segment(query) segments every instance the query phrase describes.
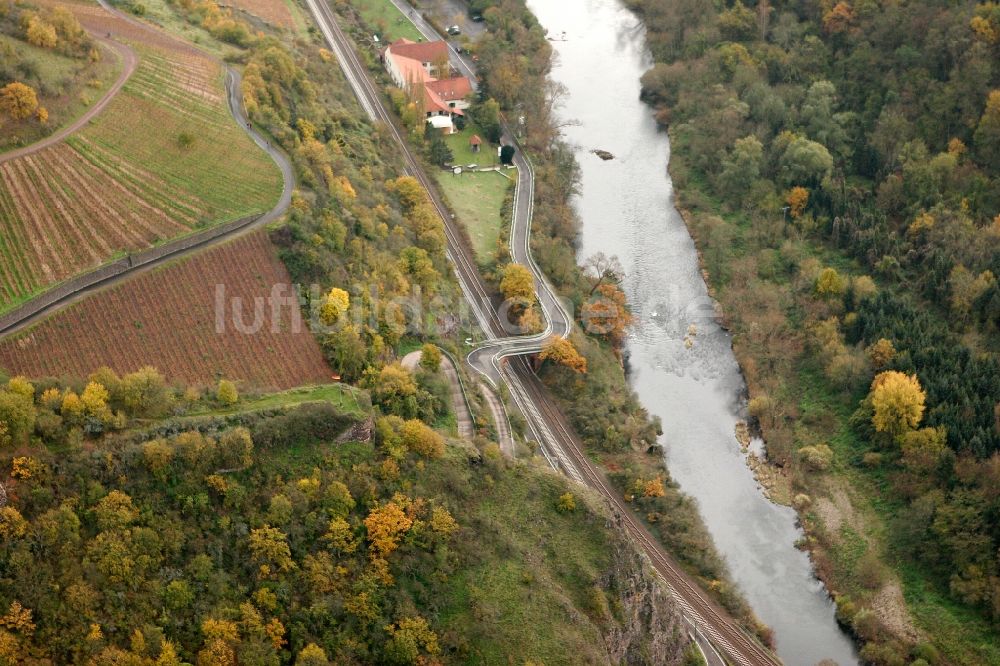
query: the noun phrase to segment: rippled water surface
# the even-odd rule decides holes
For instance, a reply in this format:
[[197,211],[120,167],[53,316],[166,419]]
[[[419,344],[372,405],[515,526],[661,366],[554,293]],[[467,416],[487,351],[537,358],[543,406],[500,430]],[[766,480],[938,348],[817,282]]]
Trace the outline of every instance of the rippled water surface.
[[[649,65],[641,24],[616,0],[529,0],[528,4],[548,31],[559,57],[552,77],[568,88],[561,114],[580,123],[566,128],[565,135],[575,145],[582,170],[582,189],[576,204],[583,223],[581,258],[598,251],[618,255],[628,275],[625,288],[639,323],[629,344],[634,388],[649,411],[661,417],[665,432],[663,439],[670,471],[683,490],[697,499],[703,517],[734,578],[760,618],[775,630],[779,655],[788,664],[809,665],[828,657],[843,665],[858,663],[853,645],[835,623],[833,605],[821,583],[814,577],[808,557],[793,546],[800,535],[793,510],[772,504],[761,493],[741,453],[733,431],[741,415],[744,384],[731,349],[729,336],[712,321],[712,308],[698,265],[694,245],[672,201],[672,185],[667,172],[669,141],[656,127],[648,108],[639,101],[639,78]],[[616,159],[605,162],[590,152],[593,148],[610,151]],[[690,348],[683,342],[693,324],[695,334]]]

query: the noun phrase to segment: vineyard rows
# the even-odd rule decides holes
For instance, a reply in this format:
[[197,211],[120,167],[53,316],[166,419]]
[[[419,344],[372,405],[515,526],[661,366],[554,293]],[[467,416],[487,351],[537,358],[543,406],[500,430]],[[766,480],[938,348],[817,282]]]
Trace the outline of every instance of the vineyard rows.
[[284,389],[303,384],[329,381],[331,374],[313,335],[306,326],[293,333],[290,307],[282,307],[277,327],[272,327],[271,307],[264,307],[265,322],[256,334],[239,333],[234,329],[229,298],[225,301],[227,313],[225,333],[216,333],[215,293],[217,284],[225,285],[227,297],[241,296],[247,325],[254,320],[254,297],[269,297],[273,284],[289,284],[290,277],[264,232],[256,232],[187,259],[138,276],[96,294],[56,314],[25,332],[0,341],[0,368],[32,377],[55,376],[85,376],[104,364],[123,374],[148,364],[156,366],[172,381],[207,385],[224,376],[264,388]]
[[89,125],[60,144],[0,164],[0,313],[57,283],[94,268],[114,258],[199,229],[267,210],[280,195],[280,176],[272,162],[234,122],[227,108],[222,65],[182,42],[111,15],[99,7],[74,3],[66,4],[90,30],[128,40],[139,56],[139,66],[123,89]]

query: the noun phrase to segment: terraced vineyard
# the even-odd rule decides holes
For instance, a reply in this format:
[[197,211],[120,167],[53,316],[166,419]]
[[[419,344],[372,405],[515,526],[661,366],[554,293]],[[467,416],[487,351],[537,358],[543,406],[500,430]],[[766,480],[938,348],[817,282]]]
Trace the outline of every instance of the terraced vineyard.
[[116,257],[201,228],[267,210],[278,198],[282,182],[277,168],[233,120],[226,105],[222,65],[187,45],[104,12],[98,7],[68,3],[84,25],[95,33],[110,33],[129,42],[141,57],[139,67],[119,94],[90,125],[62,143],[0,164],[0,313],[55,284]]
[[[241,380],[256,386],[283,389],[304,384],[328,382],[332,376],[312,332],[304,325],[295,330],[291,306],[282,307],[276,320],[266,300],[259,332],[239,333],[232,317],[232,296],[241,298],[241,321],[249,328],[254,321],[255,298],[269,297],[273,284],[289,285],[289,276],[264,231],[259,231],[160,269],[143,273],[121,284],[91,296],[18,335],[0,341],[0,366],[9,372],[31,376],[85,376],[104,364],[123,374],[148,364],[159,368],[169,379],[207,385],[222,377]],[[216,332],[216,288],[225,284],[224,331]]]

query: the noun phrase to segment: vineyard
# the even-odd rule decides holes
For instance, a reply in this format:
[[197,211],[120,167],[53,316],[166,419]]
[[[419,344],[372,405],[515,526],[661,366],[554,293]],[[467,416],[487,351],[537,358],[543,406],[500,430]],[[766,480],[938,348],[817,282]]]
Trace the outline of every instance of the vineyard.
[[[240,333],[233,321],[241,321],[249,328],[255,320],[255,298],[269,298],[273,284],[289,284],[290,277],[264,232],[256,232],[163,268],[139,275],[121,284],[98,293],[58,313],[25,332],[0,341],[0,369],[32,377],[55,376],[85,376],[104,364],[123,374],[148,364],[159,368],[168,379],[207,385],[222,377],[239,380],[255,386],[282,389],[304,384],[330,381],[330,373],[315,338],[305,323],[295,332],[291,306],[281,307],[277,320],[272,320],[272,311],[266,300],[258,333]],[[216,333],[216,285],[225,285],[225,332]],[[242,298],[241,319],[233,318],[232,297]]]
[[267,210],[277,198],[282,184],[276,167],[233,120],[226,105],[222,66],[184,43],[112,15],[95,6],[67,4],[89,30],[127,40],[140,57],[139,66],[123,89],[91,124],[62,143],[28,155],[0,163],[0,312],[66,279],[122,255],[192,231]]

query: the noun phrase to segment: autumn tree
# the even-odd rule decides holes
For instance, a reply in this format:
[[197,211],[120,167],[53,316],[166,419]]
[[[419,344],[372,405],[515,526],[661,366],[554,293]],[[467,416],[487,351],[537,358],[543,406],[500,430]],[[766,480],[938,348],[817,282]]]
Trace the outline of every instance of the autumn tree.
[[621,350],[626,340],[627,332],[633,322],[633,317],[628,307],[626,296],[617,284],[606,282],[596,287],[596,293],[581,307],[581,320],[586,331],[591,334],[603,336],[609,341],[616,352]]
[[586,373],[587,369],[587,360],[578,352],[573,344],[567,339],[552,335],[545,344],[540,352],[539,357],[542,361],[551,360],[557,364],[564,366],[578,373]]
[[788,206],[790,216],[794,219],[800,218],[805,211],[809,198],[809,190],[803,187],[797,186],[790,189],[786,194],[785,201]]
[[269,578],[273,573],[290,571],[295,567],[286,535],[279,529],[267,526],[251,530],[249,538],[249,545],[253,562],[258,565],[258,573],[263,578]]
[[720,13],[718,17],[719,30],[724,39],[731,41],[748,41],[753,39],[757,32],[757,22],[755,13],[746,7],[740,0],[736,0],[731,8]]
[[370,544],[373,558],[377,557],[383,559],[397,549],[400,537],[409,530],[413,522],[400,505],[391,500],[383,505],[374,507],[364,521],[367,532],[367,537]]
[[326,296],[320,310],[320,316],[323,324],[330,326],[337,324],[350,307],[350,297],[347,291],[334,286]]
[[426,619],[418,616],[404,618],[392,625],[387,626],[386,630],[391,638],[385,646],[385,655],[388,663],[392,664],[405,665],[428,663],[422,656],[426,655],[432,657],[440,652],[437,635],[431,630]]
[[876,370],[881,370],[887,367],[896,356],[896,350],[891,340],[881,338],[867,347],[865,351],[871,363]]
[[383,366],[380,370],[370,369],[366,371],[361,384],[370,390],[373,402],[381,407],[386,413],[399,415],[405,418],[414,418],[420,416],[424,409],[428,396],[417,384],[412,374],[398,363]]
[[823,17],[823,27],[826,32],[830,34],[837,34],[848,30],[854,20],[854,11],[850,3],[846,2],[837,2]]
[[590,294],[593,295],[598,288],[606,283],[620,284],[624,277],[625,273],[620,261],[617,256],[609,256],[600,251],[589,256],[583,264],[583,268],[591,284]]
[[58,40],[56,28],[36,14],[27,14],[21,19],[25,26],[25,37],[28,42],[33,45],[41,48],[50,49],[56,47]]
[[144,417],[156,416],[165,412],[169,405],[170,399],[164,378],[156,369],[150,366],[146,366],[135,372],[125,375],[122,379],[120,385],[121,401],[130,415]]
[[39,106],[35,90],[28,85],[18,82],[12,82],[0,88],[0,111],[15,120],[22,120],[31,116]]
[[844,278],[834,269],[829,267],[823,269],[819,274],[815,283],[815,288],[816,294],[822,298],[829,300],[841,297],[846,289],[846,284]]
[[220,379],[216,392],[216,398],[220,404],[228,407],[236,404],[240,398],[236,386],[232,381],[225,379]]
[[876,431],[886,433],[894,438],[899,437],[918,426],[922,418],[925,407],[925,395],[916,376],[894,371],[886,371],[877,375],[872,383],[869,397],[873,411],[872,422]]
[[500,284],[501,291],[506,299],[522,303],[526,306],[533,304],[536,298],[534,278],[530,270],[521,264],[511,263],[504,267]]
[[425,294],[432,294],[437,291],[441,277],[426,249],[419,247],[408,247],[401,252],[398,265],[401,271],[419,285],[423,289]]
[[983,162],[996,166],[1000,165],[1000,88],[990,92],[982,115],[980,119],[974,135],[974,141],[978,155]]
[[100,530],[117,529],[127,527],[138,519],[139,512],[134,505],[131,497],[125,493],[114,489],[98,502],[94,510],[97,524]]
[[298,654],[295,661],[295,666],[329,666],[330,663],[324,650],[314,643],[309,643]]
[[435,344],[427,343],[422,346],[420,362],[421,367],[430,372],[438,372],[442,359],[442,352]]
[[924,477],[934,474],[948,450],[946,443],[947,432],[942,428],[923,428],[908,432],[903,436],[901,444],[902,454],[901,462],[906,469],[919,477]]
[[431,458],[437,458],[444,454],[444,439],[435,431],[418,419],[411,419],[404,423],[401,433],[403,445],[408,449],[423,456]]

